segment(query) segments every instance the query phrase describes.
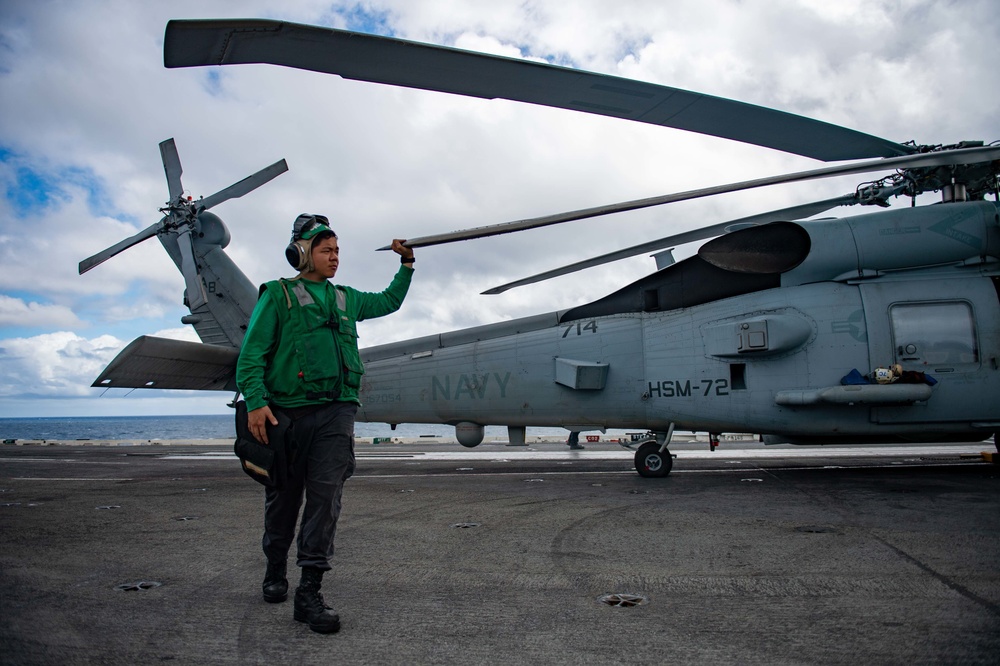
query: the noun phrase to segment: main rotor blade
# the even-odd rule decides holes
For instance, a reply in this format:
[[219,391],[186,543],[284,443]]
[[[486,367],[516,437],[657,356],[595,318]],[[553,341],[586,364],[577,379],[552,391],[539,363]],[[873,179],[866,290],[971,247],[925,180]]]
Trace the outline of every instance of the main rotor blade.
[[959,149],[861,162],[756,179],[673,194],[584,209],[570,212],[408,239],[406,245],[413,248],[493,236],[573,221],[693,199],[773,185],[870,172],[921,167],[932,167],[985,162],[1000,159],[1000,146],[982,147]]
[[207,299],[194,256],[191,235],[191,230],[188,226],[176,236],[182,260],[181,269],[185,282],[189,309],[193,312],[206,303]]
[[159,147],[168,185],[168,189],[171,203],[183,194],[183,188],[181,182],[182,169],[175,143],[173,137],[160,143]]
[[491,99],[500,98],[675,128],[771,148],[826,161],[907,155],[916,148],[835,125],[764,107],[660,85],[535,62],[367,34],[271,20],[173,20],[167,23],[164,45],[164,63],[167,68],[231,64],[266,63],[332,74],[351,79]]
[[128,248],[156,235],[161,226],[159,222],[150,226],[136,234],[80,262],[78,269],[81,275]]
[[200,200],[195,204],[200,210],[206,210],[227,200],[241,197],[273,179],[288,170],[287,162],[283,159],[214,194]]
[[633,246],[551,270],[489,289],[482,295],[496,295],[514,288],[543,281],[589,268],[661,249],[717,236],[751,226],[763,225],[775,221],[791,221],[809,217],[840,206],[852,205],[859,202],[857,197],[854,193],[847,195],[741,218],[681,233]]

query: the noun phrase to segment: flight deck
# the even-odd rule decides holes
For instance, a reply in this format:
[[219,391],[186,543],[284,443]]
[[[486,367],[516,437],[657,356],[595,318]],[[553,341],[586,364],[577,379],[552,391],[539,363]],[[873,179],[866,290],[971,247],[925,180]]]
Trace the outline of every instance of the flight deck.
[[994,524],[1000,508],[1000,469],[980,454],[995,451],[992,443],[922,447],[770,448],[723,443],[715,452],[695,443],[677,445],[674,471],[664,479],[641,478],[633,468],[631,453],[612,443],[585,443],[582,452],[554,442],[515,447],[489,442],[472,451],[450,442],[358,444],[358,471],[346,487],[333,571],[324,579],[324,594],[343,619],[341,633],[322,637],[292,619],[291,603],[267,604],[259,596],[264,563],[259,547],[262,489],[241,472],[227,441],[215,443],[0,445],[0,643],[8,663],[178,663],[317,662],[405,664],[616,663],[994,663],[1000,648],[1000,536]]

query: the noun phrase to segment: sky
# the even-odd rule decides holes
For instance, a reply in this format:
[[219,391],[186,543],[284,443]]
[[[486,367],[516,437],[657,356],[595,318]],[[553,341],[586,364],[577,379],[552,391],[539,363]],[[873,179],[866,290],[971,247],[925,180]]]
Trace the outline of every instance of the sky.
[[[1000,139],[1000,77],[996,70],[1000,20],[992,0],[837,0],[574,0],[377,0],[368,2],[275,0],[138,2],[130,0],[2,0],[0,12],[0,417],[227,413],[232,394],[90,388],[99,371],[132,339],[147,334],[197,341],[193,328],[181,324],[183,280],[158,242],[149,239],[80,277],[78,262],[156,222],[168,195],[157,144],[172,136],[180,154],[186,191],[205,197],[284,157],[291,170],[246,196],[215,207],[234,237],[226,251],[255,284],[292,273],[282,257],[293,219],[302,211],[326,214],[340,237],[341,265],[335,281],[369,291],[383,290],[398,266],[395,255],[374,250],[396,238],[415,237],[824,166],[804,157],[644,124],[498,100],[489,101],[343,80],[338,77],[264,65],[166,70],[162,63],[163,29],[170,18],[271,18],[370,33],[540,61],[682,88],[780,109],[898,141],[938,144]],[[736,193],[516,234],[416,250],[416,277],[401,311],[360,325],[362,347],[572,307],[606,295],[655,269],[646,255],[493,296],[480,296],[483,290],[531,274],[688,229],[851,192],[865,177],[854,176]],[[695,246],[677,249],[678,258],[694,253]]]

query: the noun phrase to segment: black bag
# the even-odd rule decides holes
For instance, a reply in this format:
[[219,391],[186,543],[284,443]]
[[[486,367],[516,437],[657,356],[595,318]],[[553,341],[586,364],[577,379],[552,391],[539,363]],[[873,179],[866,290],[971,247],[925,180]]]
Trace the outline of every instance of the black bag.
[[281,491],[287,482],[289,462],[287,448],[287,435],[292,421],[287,415],[277,410],[272,411],[278,421],[278,425],[266,424],[267,433],[269,444],[265,445],[256,439],[250,432],[248,422],[248,412],[245,401],[241,400],[236,403],[236,439],[234,445],[234,452],[239,459],[244,472],[257,482]]

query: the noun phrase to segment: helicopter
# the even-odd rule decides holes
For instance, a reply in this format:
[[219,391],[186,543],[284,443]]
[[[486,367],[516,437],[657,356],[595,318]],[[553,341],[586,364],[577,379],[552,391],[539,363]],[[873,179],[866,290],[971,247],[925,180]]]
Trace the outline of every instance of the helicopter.
[[[1000,145],[971,141],[946,146],[896,142],[790,113],[684,90],[558,66],[355,32],[262,19],[171,20],[165,28],[164,61],[166,68],[259,63],[317,71],[351,79],[489,99],[500,98],[697,132],[839,164],[811,170],[411,239],[406,245],[422,247],[481,238],[741,190],[850,174],[889,173],[842,196],[772,211],[661,238],[495,287],[490,295],[638,254],[656,252],[657,270],[593,302],[568,309],[366,348],[359,421],[391,423],[452,424],[461,445],[480,445],[487,425],[506,426],[511,444],[523,444],[527,426],[561,426],[571,431],[641,428],[650,435],[636,444],[634,466],[642,477],[666,477],[673,465],[669,446],[675,430],[760,433],[766,443],[841,444],[884,442],[981,441],[1000,431]],[[260,186],[282,171],[282,161],[204,200],[183,199],[176,147],[170,139],[160,146],[171,198],[159,223],[80,263],[81,273],[144,239],[157,235],[185,278],[186,323],[193,325],[203,344],[142,336],[124,349],[98,377],[93,386],[235,391],[235,362],[258,291],[224,252],[230,232],[208,208]],[[874,205],[875,213],[805,220],[841,206]],[[674,263],[669,248],[704,239],[695,255]],[[941,202],[917,207],[918,194],[941,191]],[[911,197],[912,207],[884,210],[892,197]]]

